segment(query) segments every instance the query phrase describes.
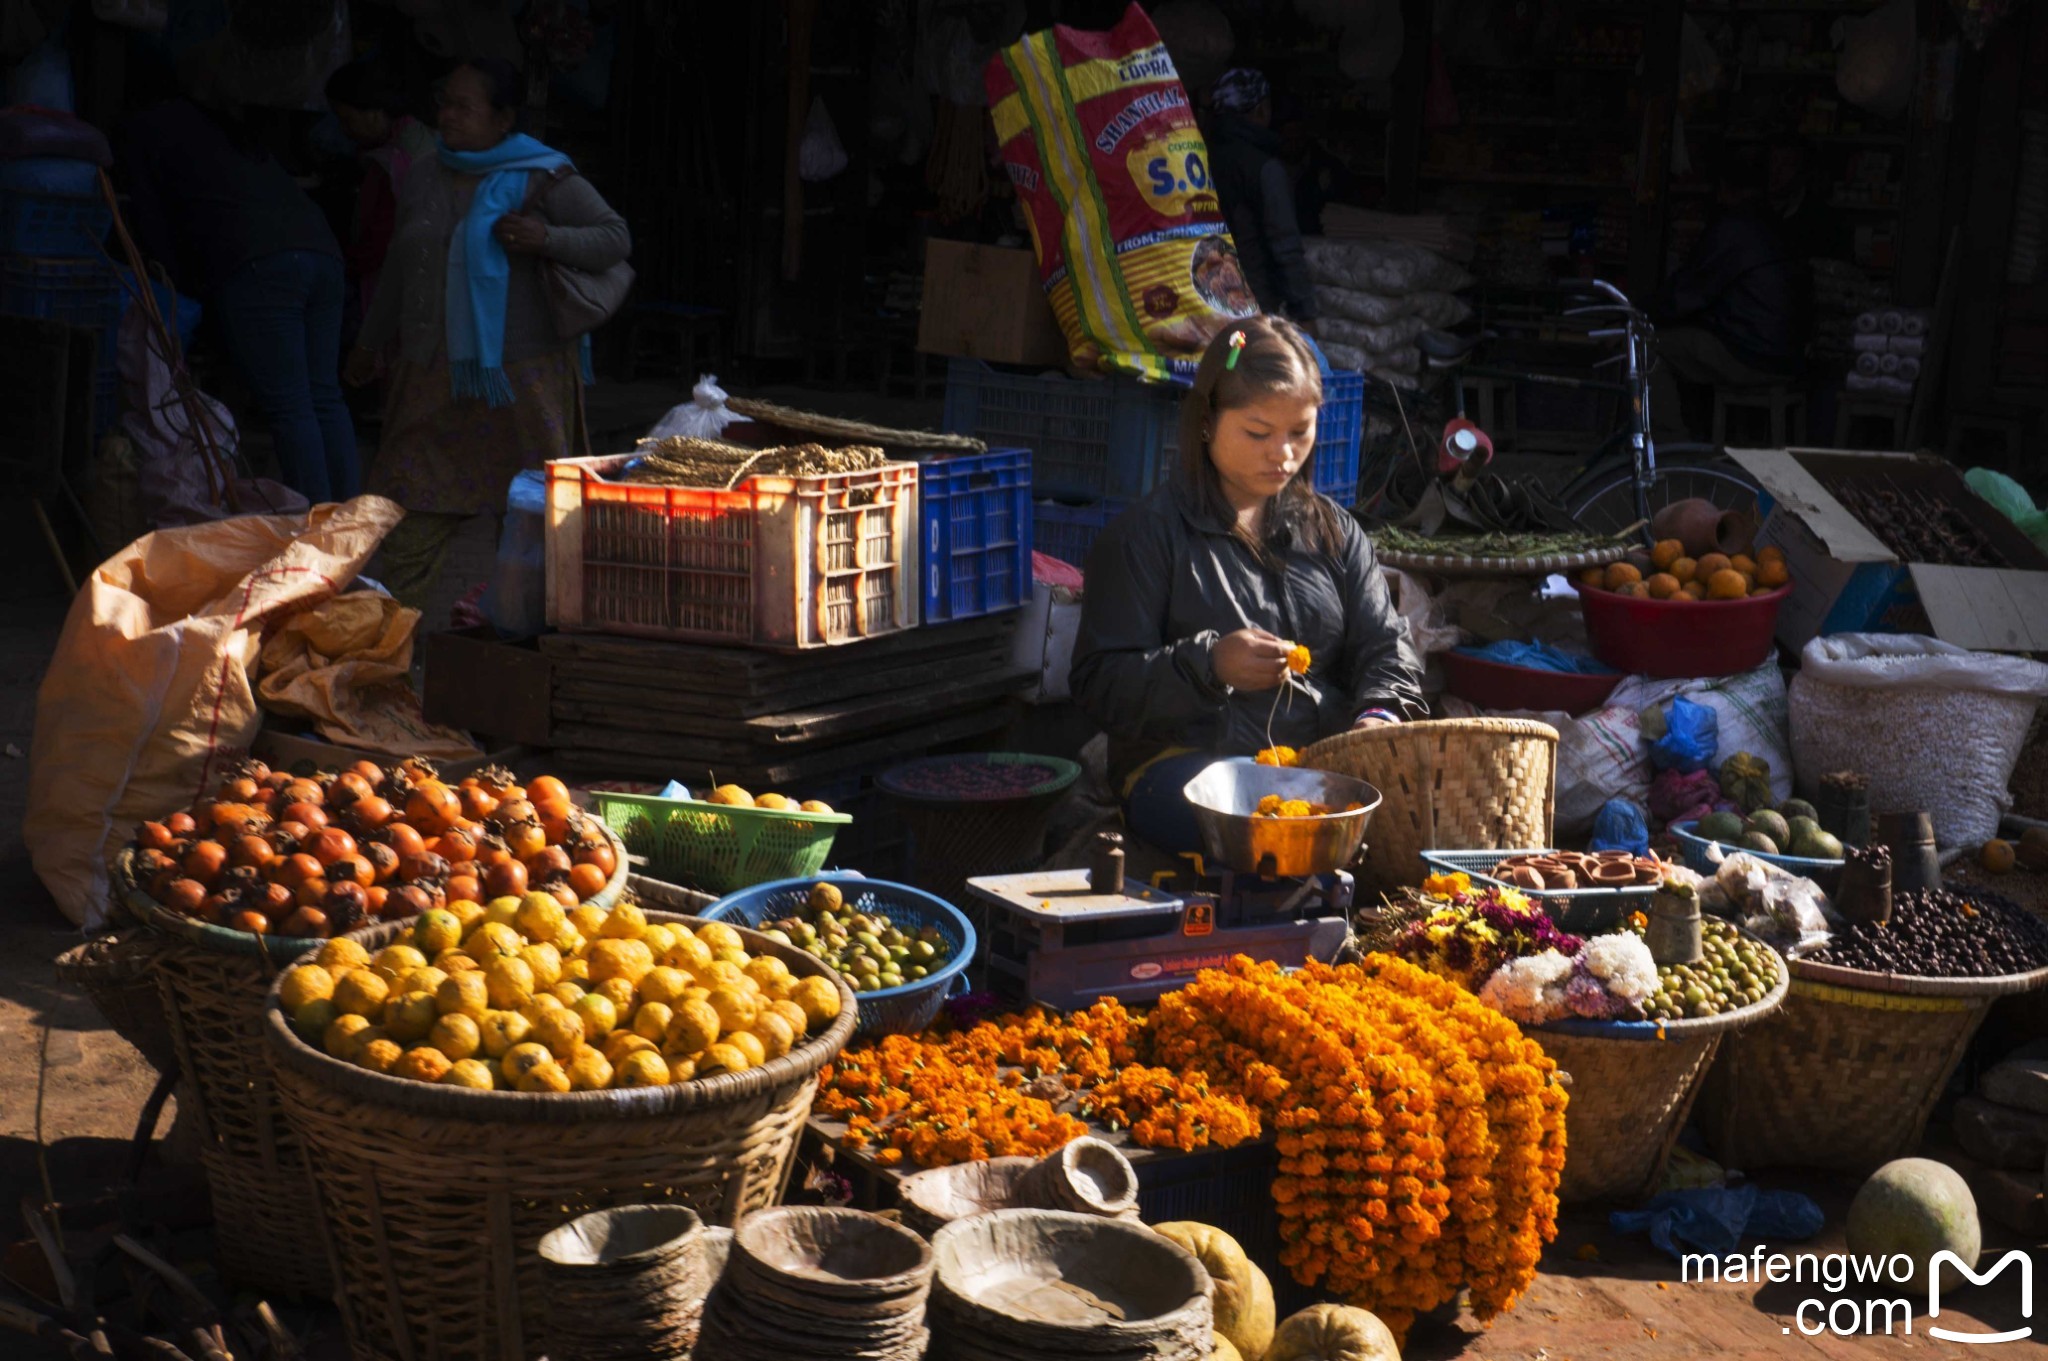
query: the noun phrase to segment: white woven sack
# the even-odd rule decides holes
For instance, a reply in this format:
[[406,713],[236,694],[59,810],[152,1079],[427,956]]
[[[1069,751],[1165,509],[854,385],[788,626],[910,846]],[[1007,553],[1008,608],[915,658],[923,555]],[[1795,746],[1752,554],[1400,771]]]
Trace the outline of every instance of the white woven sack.
[[1789,706],[1793,749],[1803,793],[1813,794],[1824,774],[1851,769],[1868,775],[1871,813],[1927,811],[1940,845],[1972,846],[1996,835],[2002,815],[2012,802],[2006,787],[2040,700],[2048,697],[2048,665],[2016,657],[1971,651],[1918,635],[1843,634],[1813,639],[1802,652],[1802,669],[1792,683]]

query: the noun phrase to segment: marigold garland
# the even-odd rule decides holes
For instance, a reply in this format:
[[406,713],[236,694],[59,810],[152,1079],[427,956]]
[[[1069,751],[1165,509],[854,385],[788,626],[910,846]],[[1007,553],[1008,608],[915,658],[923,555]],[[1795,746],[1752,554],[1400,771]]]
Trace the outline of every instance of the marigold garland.
[[1229,1148],[1272,1131],[1280,1161],[1273,1192],[1280,1219],[1283,1264],[1303,1283],[1322,1286],[1378,1313],[1401,1336],[1412,1319],[1470,1287],[1473,1311],[1485,1319],[1511,1306],[1532,1279],[1543,1245],[1555,1237],[1556,1191],[1564,1160],[1564,1093],[1550,1059],[1509,1020],[1450,982],[1391,955],[1374,954],[1357,966],[1310,965],[1293,973],[1240,956],[1164,997],[1141,1019],[1110,999],[1064,1019],[1042,1008],[926,1037],[892,1037],[842,1054],[822,1075],[818,1110],[848,1121],[847,1146],[872,1149],[882,1162],[933,1166],[1011,1154],[1042,1155],[1087,1129],[1059,1108],[1065,1087],[1083,1113],[1151,1148]]

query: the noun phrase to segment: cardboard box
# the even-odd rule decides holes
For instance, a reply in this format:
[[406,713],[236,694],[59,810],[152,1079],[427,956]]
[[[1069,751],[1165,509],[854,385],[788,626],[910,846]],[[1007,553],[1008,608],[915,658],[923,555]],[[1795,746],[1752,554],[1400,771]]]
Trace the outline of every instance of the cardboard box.
[[[1783,548],[1794,586],[1777,622],[1777,639],[1795,652],[1815,636],[1848,632],[1920,632],[1961,647],[1989,651],[2037,652],[2048,649],[2048,559],[2010,521],[1972,492],[1953,464],[1929,455],[1808,449],[1730,450],[1728,454],[1760,482],[1763,519],[1757,543]],[[1937,498],[1960,513],[2011,566],[2002,568],[1962,567],[1903,561],[1836,496],[1834,489],[1865,484],[1911,497]]]
[[421,639],[424,673],[422,707],[428,720],[508,743],[540,747],[551,746],[552,661],[530,640],[503,642],[490,627],[430,632]]
[[928,241],[918,344],[920,352],[1024,365],[1064,367],[1069,361],[1069,347],[1042,288],[1033,250],[936,240]]

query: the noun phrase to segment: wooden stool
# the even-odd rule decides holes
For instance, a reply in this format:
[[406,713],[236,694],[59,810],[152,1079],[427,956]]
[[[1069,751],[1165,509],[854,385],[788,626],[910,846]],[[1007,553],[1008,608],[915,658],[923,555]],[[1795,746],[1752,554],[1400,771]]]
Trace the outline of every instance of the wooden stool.
[[664,376],[676,371],[685,387],[693,386],[699,374],[715,370],[722,356],[725,312],[721,309],[671,301],[654,300],[634,303],[629,310],[624,348],[623,381],[633,381],[647,367]]
[[1461,375],[1458,380],[1464,398],[1466,415],[1497,440],[1504,441],[1511,438],[1515,430],[1514,383],[1504,379],[1481,376]]
[[[1959,466],[1994,466],[1985,454],[1994,441],[2003,445],[2003,459],[1996,469],[2011,475],[2018,472],[2023,456],[2025,422],[2018,418],[1989,412],[1960,411],[1950,415],[1944,456]],[[1974,447],[1966,456],[1964,450],[1966,442]]]
[[1740,388],[1716,384],[1714,390],[1711,439],[1713,444],[1725,447],[1730,413],[1737,411],[1762,412],[1767,426],[1767,439],[1770,447],[1783,448],[1806,440],[1806,402],[1803,388],[1786,385]]
[[[1910,405],[1905,402],[1853,395],[1845,391],[1840,396],[1837,408],[1835,442],[1837,448],[1869,448],[1887,451],[1901,451],[1905,445]],[[1887,431],[1887,437],[1877,444],[1865,445],[1851,440],[1859,422],[1881,424]]]

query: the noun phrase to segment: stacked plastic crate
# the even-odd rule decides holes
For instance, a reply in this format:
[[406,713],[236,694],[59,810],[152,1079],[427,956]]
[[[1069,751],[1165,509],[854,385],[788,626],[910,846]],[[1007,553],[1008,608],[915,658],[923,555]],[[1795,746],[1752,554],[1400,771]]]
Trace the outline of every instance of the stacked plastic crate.
[[[1032,459],[1035,550],[1082,567],[1097,536],[1127,506],[1173,475],[1179,458],[1178,429],[1181,389],[1150,386],[1125,379],[1087,380],[996,368],[977,360],[955,358],[949,363],[944,422],[947,432],[974,435],[992,446],[1028,448]],[[1348,508],[1356,498],[1365,381],[1359,373],[1327,373],[1312,472],[1315,489]]]
[[33,110],[10,110],[0,147],[65,149],[76,154],[0,155],[0,314],[53,320],[99,333],[94,381],[95,429],[108,429],[119,411],[119,382],[116,355],[122,288],[101,244],[113,215],[100,191],[98,166],[84,152],[106,159],[105,140],[86,125],[62,115]]

